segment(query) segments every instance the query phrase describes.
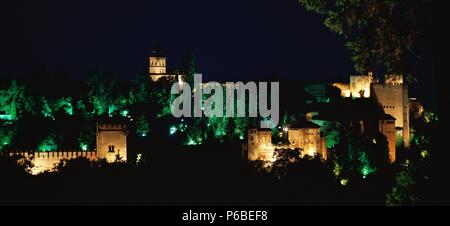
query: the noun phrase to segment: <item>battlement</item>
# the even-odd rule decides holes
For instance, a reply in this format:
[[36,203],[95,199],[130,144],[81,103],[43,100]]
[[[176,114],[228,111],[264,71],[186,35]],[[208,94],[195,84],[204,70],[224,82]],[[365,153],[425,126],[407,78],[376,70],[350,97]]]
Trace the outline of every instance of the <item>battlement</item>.
[[76,150],[70,150],[50,151],[46,152],[38,151],[21,151],[13,150],[8,152],[11,156],[16,155],[20,155],[25,157],[28,158],[33,156],[35,158],[74,158],[81,157],[92,158],[96,158],[97,154],[97,151],[92,150],[88,151]]
[[113,123],[98,123],[98,127],[97,125],[98,131],[127,131],[127,125],[122,123],[115,124]]
[[38,174],[44,172],[51,172],[57,170],[59,163],[63,160],[69,160],[79,158],[85,158],[92,161],[100,159],[104,159],[109,162],[113,162],[117,160],[118,155],[122,161],[127,161],[127,133],[128,135],[127,124],[120,120],[118,121],[106,121],[97,123],[96,149],[85,151],[77,149],[60,150],[43,152],[38,150],[6,150],[0,153],[1,154],[12,156],[20,156],[32,162],[33,166],[29,169],[32,174]]
[[404,81],[403,83],[403,75],[385,75],[385,79],[384,83],[386,84],[393,85],[403,85]]
[[403,85],[405,84],[399,83],[373,83],[372,86],[372,88],[380,88],[396,90],[402,90],[404,86]]
[[99,159],[98,156],[97,151],[83,151],[79,150],[57,151],[42,152],[40,151],[17,151],[16,150],[5,152],[11,156],[21,156],[24,158],[33,162],[33,166],[29,169],[31,173],[35,175],[41,173],[46,172],[50,172],[55,171],[59,163],[63,160],[67,160],[79,158],[85,158],[89,160],[95,160]]

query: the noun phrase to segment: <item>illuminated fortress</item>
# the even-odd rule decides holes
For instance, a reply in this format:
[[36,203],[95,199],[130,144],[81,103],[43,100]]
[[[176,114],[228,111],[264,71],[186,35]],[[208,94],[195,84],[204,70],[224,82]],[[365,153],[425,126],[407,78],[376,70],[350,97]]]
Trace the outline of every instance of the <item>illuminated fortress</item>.
[[403,81],[403,75],[385,75],[384,83],[380,83],[378,80],[373,78],[372,73],[367,74],[369,75],[350,76],[350,86],[340,83],[334,83],[333,85],[341,90],[342,97],[361,98],[374,98],[376,101],[383,109],[385,113],[395,118],[395,127],[402,139],[403,144],[405,147],[409,147],[410,139],[409,112],[409,105],[408,86]]
[[[305,86],[305,91],[315,97],[317,102],[328,103],[330,98],[326,95],[326,88],[329,86],[335,87],[339,89],[341,97],[354,99],[359,98],[371,99],[376,103],[383,113],[372,118],[363,120],[361,118],[361,132],[369,128],[377,130],[385,136],[388,142],[389,156],[389,160],[391,163],[395,162],[397,154],[396,147],[400,146],[409,147],[410,143],[409,106],[410,99],[408,95],[408,86],[403,81],[403,75],[385,75],[384,83],[380,83],[370,72],[368,75],[362,75],[350,76],[350,83],[314,84]],[[323,160],[327,159],[326,137],[321,137],[321,126],[314,123],[311,117],[305,117],[306,123],[297,123],[284,128],[284,132],[288,135],[288,144],[281,145],[272,143],[272,131],[265,129],[250,129],[248,133],[247,147],[248,155],[248,159],[252,161],[259,160],[270,162],[274,161],[273,156],[274,150],[278,148],[301,149],[301,156],[320,156]],[[362,113],[363,114],[369,114],[370,112]]]
[[55,166],[63,160],[68,160],[81,157],[86,158],[89,160],[95,160],[104,159],[110,163],[118,160],[125,161],[127,160],[127,127],[125,124],[103,123],[98,123],[96,135],[96,144],[97,146],[95,150],[75,150],[53,151],[41,152],[43,151],[9,151],[10,155],[20,155],[31,161],[33,165],[31,169],[30,168],[32,174],[38,174],[46,171],[50,172],[55,170]]
[[248,134],[248,159],[251,161],[259,160],[269,162],[275,161],[273,158],[275,149],[300,149],[302,157],[306,155],[311,156],[320,155],[325,161],[327,158],[327,151],[325,145],[325,139],[320,136],[320,126],[312,122],[309,121],[305,122],[298,122],[293,124],[288,127],[284,128],[282,133],[287,133],[289,144],[276,144],[272,143],[272,129],[249,129]]
[[[403,81],[403,75],[385,75],[383,84],[370,72],[366,75],[351,75],[349,83],[343,83],[321,84],[305,86],[306,91],[322,101],[327,102],[326,92],[324,87],[330,85],[339,89],[341,97],[354,99],[359,98],[373,99],[385,113],[363,123],[362,128],[364,132],[364,127],[376,129],[385,136],[388,142],[389,154],[389,162],[395,162],[396,158],[396,146],[402,145],[409,148],[410,139],[408,86]],[[287,142],[286,144],[274,144],[272,141],[272,130],[253,128],[248,130],[246,146],[247,152],[247,158],[252,161],[259,160],[269,162],[273,161],[273,154],[276,149],[284,148],[301,150],[301,156],[320,156],[323,160],[327,160],[328,155],[326,143],[327,143],[326,137],[321,136],[321,126],[315,123],[311,117],[306,117],[304,122],[298,122],[283,128]],[[153,82],[165,77],[174,80],[183,81],[184,75],[177,73],[168,73],[166,67],[167,63],[167,59],[161,50],[155,49],[149,59],[149,74]]]
[[[350,84],[340,83],[309,85],[305,90],[321,101],[327,102],[325,87],[330,85],[339,89],[341,98],[372,98],[383,110],[383,114],[369,123],[365,122],[363,128],[375,128],[387,138],[389,151],[389,162],[396,162],[396,146],[401,145],[408,147],[410,140],[408,87],[403,81],[402,75],[386,75],[382,84],[370,74],[350,76]],[[285,138],[286,143],[272,143],[272,130],[266,129],[252,128],[248,130],[246,146],[248,160],[252,161],[261,160],[267,162],[273,162],[275,149],[299,149],[301,157],[308,156],[320,156],[325,162],[328,158],[327,139],[321,130],[321,125],[317,124],[309,112],[303,121],[298,121],[283,128],[280,136]],[[104,159],[108,162],[113,162],[117,160],[127,161],[127,125],[118,123],[98,123],[96,135],[96,150],[71,150],[40,152],[42,151],[8,151],[12,155],[22,155],[33,163],[32,173],[37,174],[42,172],[55,170],[55,166],[63,160],[67,160],[82,157],[92,160]],[[183,81],[185,76],[179,73],[167,73],[166,58],[161,50],[154,50],[149,58],[149,75],[153,82],[163,78],[174,80]]]

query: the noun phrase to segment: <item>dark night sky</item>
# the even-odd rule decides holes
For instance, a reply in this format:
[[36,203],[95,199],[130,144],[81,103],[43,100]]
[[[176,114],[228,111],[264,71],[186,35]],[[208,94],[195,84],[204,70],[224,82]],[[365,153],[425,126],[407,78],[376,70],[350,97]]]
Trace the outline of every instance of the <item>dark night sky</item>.
[[322,24],[322,18],[311,12],[306,12],[296,0],[266,0],[252,1],[232,0],[222,1],[200,0],[188,1],[184,0],[118,1],[60,1],[56,0],[28,1],[18,0],[3,9],[2,15],[1,60],[1,73],[27,73],[44,71],[63,72],[81,79],[93,70],[113,73],[122,78],[130,78],[146,69],[148,55],[155,44],[160,43],[167,55],[169,67],[179,67],[183,57],[190,48],[194,51],[198,64],[198,70],[210,79],[228,80],[272,76],[278,76],[288,78],[302,78],[314,76],[315,79],[346,78],[353,70],[349,55],[340,38],[326,29]]
[[[308,12],[295,0],[230,0],[224,1],[202,0],[131,0],[127,1],[85,0],[72,1],[50,0],[31,1],[17,0],[2,4],[0,15],[1,34],[0,39],[0,75],[11,74],[29,74],[46,72],[67,74],[75,78],[85,78],[89,73],[100,71],[113,74],[123,79],[131,79],[137,74],[147,72],[147,58],[155,44],[160,43],[168,58],[169,68],[180,67],[183,58],[189,49],[193,50],[197,59],[198,71],[204,74],[205,80],[215,80],[228,81],[254,79],[262,79],[275,76],[279,78],[322,81],[349,81],[348,76],[354,73],[349,51],[345,48],[343,39],[326,28],[322,25],[323,18],[312,12]],[[428,76],[429,68],[420,66],[418,70],[418,76]]]

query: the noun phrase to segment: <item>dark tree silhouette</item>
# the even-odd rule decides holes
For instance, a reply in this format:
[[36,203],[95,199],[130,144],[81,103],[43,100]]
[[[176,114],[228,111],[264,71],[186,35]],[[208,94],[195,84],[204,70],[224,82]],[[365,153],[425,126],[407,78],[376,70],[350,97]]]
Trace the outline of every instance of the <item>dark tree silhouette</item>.
[[418,55],[424,40],[431,38],[426,36],[431,23],[431,0],[396,1],[348,0],[338,0],[334,1],[322,0],[300,0],[300,3],[307,9],[325,16],[324,25],[334,32],[341,35],[345,38],[347,47],[354,53],[352,58],[355,63],[355,70],[361,73],[366,73],[373,70],[377,67],[384,66],[386,71],[390,73],[406,73],[406,55],[412,53]]

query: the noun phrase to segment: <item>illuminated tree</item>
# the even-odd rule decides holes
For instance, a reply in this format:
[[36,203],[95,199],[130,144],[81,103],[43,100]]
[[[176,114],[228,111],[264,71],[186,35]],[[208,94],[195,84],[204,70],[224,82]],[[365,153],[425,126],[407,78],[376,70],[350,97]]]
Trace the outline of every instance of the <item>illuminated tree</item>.
[[82,99],[80,99],[76,101],[76,109],[75,107],[77,114],[78,114],[84,118],[88,118],[89,114],[86,108],[85,101]]
[[12,120],[17,120],[23,112],[27,112],[34,113],[33,109],[34,107],[34,103],[30,95],[26,95],[26,91],[24,86],[19,84],[14,80],[13,80],[10,85],[7,89],[0,90],[0,111],[4,112],[10,116]]
[[173,80],[169,78],[163,77],[158,80],[159,81],[154,82],[150,82],[150,102],[155,104],[160,111],[158,112],[158,116],[160,117],[164,116],[172,114],[171,113],[171,104],[175,96],[170,94],[171,85],[173,84],[174,80]]
[[41,98],[41,112],[44,117],[49,117],[49,118],[53,117],[53,111],[46,98],[42,97]]
[[79,148],[84,151],[91,150],[89,149],[95,147],[95,135],[96,133],[95,128],[92,124],[87,123],[85,126],[81,127],[81,131],[79,132],[78,139]]
[[[227,127],[229,119],[225,117],[214,117],[216,116],[208,118],[208,122],[207,126],[212,130],[214,131],[214,138],[218,140],[223,141],[223,140],[227,134],[227,130],[228,129],[230,129],[230,127]],[[232,135],[230,134],[228,134],[228,135]]]
[[150,100],[151,83],[152,81],[148,75],[139,75],[133,80],[132,85],[132,87],[129,93],[129,99],[130,103],[144,103]]
[[44,97],[41,97],[41,112],[44,117],[53,118],[55,117],[55,113],[61,110],[63,110],[66,114],[70,115],[74,115],[74,110],[71,97],[62,97],[55,100],[50,100]]
[[143,137],[147,136],[150,131],[149,124],[145,116],[143,115],[142,115],[138,117],[136,123],[136,131],[138,135]]
[[395,184],[390,193],[386,194],[386,205],[392,206],[403,205],[412,205],[416,204],[419,199],[418,194],[414,190],[416,186],[416,183],[414,179],[415,169],[410,163],[409,160],[402,165],[402,169],[397,175],[395,179]]
[[15,126],[0,126],[0,151],[5,147],[11,145],[12,143],[12,141],[16,133],[16,129]]
[[315,12],[325,17],[324,25],[332,31],[343,36],[346,41],[346,46],[352,51],[356,72],[365,73],[368,71],[372,71],[375,67],[384,66],[387,72],[400,73],[405,71],[405,56],[409,53],[417,53],[418,42],[423,38],[426,32],[426,28],[431,24],[431,0],[393,1],[349,0],[338,0],[334,1],[324,0],[298,0],[307,9]]
[[89,102],[93,105],[95,114],[97,115],[112,114],[116,108],[115,103],[116,97],[119,92],[115,80],[100,73],[92,74],[88,79],[88,96]]
[[320,129],[322,134],[326,137],[326,147],[328,148],[332,148],[336,145],[340,143],[340,124],[339,122],[331,121],[328,122],[313,120],[315,123],[320,125],[321,127]]
[[74,110],[72,102],[72,98],[70,97],[62,97],[57,100],[56,112],[57,111],[60,109],[63,109],[67,115],[72,115],[74,114]]
[[246,117],[236,117],[232,119],[234,123],[234,132],[239,139],[242,140],[245,138],[247,132],[250,125],[250,118]]
[[55,134],[51,133],[53,134],[51,134],[43,139],[39,145],[38,148],[39,151],[44,151],[42,152],[49,151],[56,151],[58,148],[58,146]]
[[348,123],[342,123],[340,127],[340,143],[334,146],[337,148],[333,155],[333,168],[335,175],[342,179],[343,178],[348,179],[355,176],[365,178],[369,175],[377,172],[378,170],[385,169],[389,166],[388,159],[388,146],[386,138],[381,133],[369,134],[362,133],[359,126],[359,123],[352,123],[352,126]]

